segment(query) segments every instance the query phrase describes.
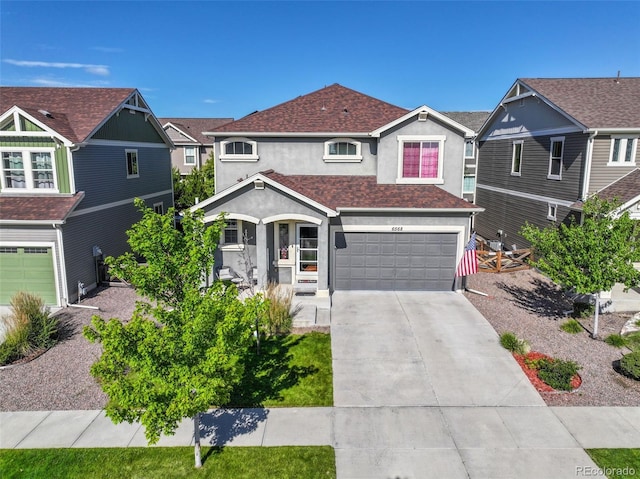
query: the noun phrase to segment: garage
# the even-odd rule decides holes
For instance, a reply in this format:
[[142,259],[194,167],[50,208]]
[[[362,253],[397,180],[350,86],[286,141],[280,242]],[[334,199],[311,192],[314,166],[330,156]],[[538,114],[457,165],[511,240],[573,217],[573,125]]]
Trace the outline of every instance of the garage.
[[27,291],[38,295],[49,305],[57,304],[54,267],[52,249],[48,247],[0,247],[0,304],[9,304],[12,296],[19,291]]
[[436,291],[452,291],[456,264],[457,244],[458,234],[450,233],[335,232],[334,290],[391,290],[404,291],[413,290]]

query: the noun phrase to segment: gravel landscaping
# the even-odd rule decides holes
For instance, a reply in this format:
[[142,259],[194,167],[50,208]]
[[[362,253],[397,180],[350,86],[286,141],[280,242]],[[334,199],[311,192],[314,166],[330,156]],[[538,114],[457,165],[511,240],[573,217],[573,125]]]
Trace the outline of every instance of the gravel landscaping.
[[507,273],[479,273],[468,277],[468,288],[487,293],[487,297],[468,292],[464,293],[469,300],[484,316],[499,334],[509,331],[530,343],[531,349],[556,358],[576,361],[581,367],[582,386],[572,393],[540,393],[546,403],[552,406],[640,406],[640,381],[635,381],[621,375],[614,370],[613,363],[630,351],[626,348],[616,348],[605,343],[604,339],[610,334],[619,333],[623,325],[632,317],[633,313],[622,312],[600,315],[598,340],[592,339],[590,333],[593,327],[593,317],[578,320],[586,330],[577,334],[571,334],[560,330],[560,326],[567,318],[564,313],[572,308],[571,303],[552,282],[535,270],[525,270]]
[[[575,335],[560,331],[560,325],[566,318],[562,312],[571,308],[570,303],[552,283],[533,269],[503,274],[480,273],[469,277],[468,287],[489,294],[485,297],[471,293],[463,293],[487,319],[499,334],[510,330],[520,338],[528,341],[534,350],[553,357],[574,360],[581,365],[582,386],[573,393],[541,393],[548,405],[590,406],[640,406],[640,382],[624,377],[614,371],[612,364],[628,351],[607,345],[603,340],[592,340],[587,330]],[[105,318],[130,318],[136,296],[132,289],[120,285],[98,290],[82,300],[82,305],[98,306],[100,310],[66,308],[59,313],[64,333],[63,340],[50,350],[29,362],[0,370],[0,411],[95,409],[104,408],[107,398],[89,373],[89,369],[100,353],[100,346],[88,342],[82,335],[83,326],[89,324],[92,316],[98,314]],[[632,315],[631,313],[613,313],[600,316],[600,338],[604,339],[608,334],[619,333],[622,326]],[[592,326],[591,319],[580,321],[588,331]]]

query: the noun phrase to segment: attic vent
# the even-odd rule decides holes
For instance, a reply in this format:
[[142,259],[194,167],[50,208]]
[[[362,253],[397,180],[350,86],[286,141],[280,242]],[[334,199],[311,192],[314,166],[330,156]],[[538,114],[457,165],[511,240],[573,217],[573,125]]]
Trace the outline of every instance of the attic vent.
[[263,180],[258,179],[254,181],[254,188],[257,190],[263,190],[265,186],[265,184]]
[[347,108],[344,108],[343,111],[344,114],[348,114],[349,113]]
[[427,120],[428,114],[427,112],[420,112],[418,116],[418,121],[419,121],[423,122]]
[[49,112],[43,109],[41,109],[37,111],[46,117],[51,118],[53,118],[52,114]]

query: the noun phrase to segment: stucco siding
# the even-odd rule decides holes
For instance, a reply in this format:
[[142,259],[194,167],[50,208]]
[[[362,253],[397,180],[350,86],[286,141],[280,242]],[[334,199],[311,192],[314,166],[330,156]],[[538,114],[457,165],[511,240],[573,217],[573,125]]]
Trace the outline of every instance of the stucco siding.
[[178,145],[171,153],[171,163],[172,167],[177,169],[183,175],[189,174],[194,167],[202,167],[208,159],[210,154],[213,150],[212,146],[208,146],[200,145],[201,146],[194,145],[197,150],[196,165],[185,165],[185,147],[190,145]]
[[[172,189],[170,169],[170,156],[168,148],[129,147],[119,146],[89,145],[74,153],[73,159],[76,181],[76,190],[85,192],[85,198],[77,209],[88,208],[151,194],[161,191]],[[137,150],[139,177],[127,179],[127,166],[125,150]]]
[[594,139],[589,185],[589,194],[593,194],[614,182],[618,179],[632,171],[640,165],[640,145],[636,150],[635,164],[633,166],[619,165],[609,165],[609,161],[611,154],[611,136],[599,136]]

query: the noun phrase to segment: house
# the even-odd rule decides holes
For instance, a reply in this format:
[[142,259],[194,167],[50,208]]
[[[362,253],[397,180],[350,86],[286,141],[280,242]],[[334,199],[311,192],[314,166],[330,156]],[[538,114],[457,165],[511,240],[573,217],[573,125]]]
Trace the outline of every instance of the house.
[[605,198],[617,197],[633,217],[640,218],[640,164],[638,160],[638,138],[640,134],[640,78],[518,79],[508,90],[477,135],[479,150],[476,203],[487,211],[477,217],[475,225],[479,234],[486,238],[501,241],[508,248],[530,246],[518,232],[526,221],[541,228],[554,223],[566,222],[580,213],[582,201],[595,194]]
[[221,240],[216,262],[249,277],[255,268],[259,287],[270,281],[291,285],[295,290],[325,296],[335,290],[453,290],[456,265],[469,238],[471,217],[482,209],[462,199],[466,143],[476,135],[471,129],[426,106],[407,110],[339,85],[335,84],[205,132],[213,141],[216,164],[216,194],[193,207],[204,211],[206,222],[225,212],[227,225]]
[[188,175],[193,168],[199,168],[205,163],[212,153],[212,143],[211,139],[203,135],[202,132],[211,130],[226,123],[233,121],[233,118],[158,118],[166,133],[173,142],[175,147],[171,154],[171,159],[172,167],[177,169],[182,176]]
[[126,230],[141,217],[132,201],[139,196],[158,212],[165,211],[173,202],[170,167],[170,151],[172,144],[139,91],[131,88],[57,88],[1,87],[0,92],[0,150],[2,157],[2,168],[0,196],[0,304],[6,305],[16,291],[28,291],[38,294],[51,306],[65,306],[78,300],[79,293],[95,287],[104,277],[103,258],[110,255],[117,256],[128,250]]

